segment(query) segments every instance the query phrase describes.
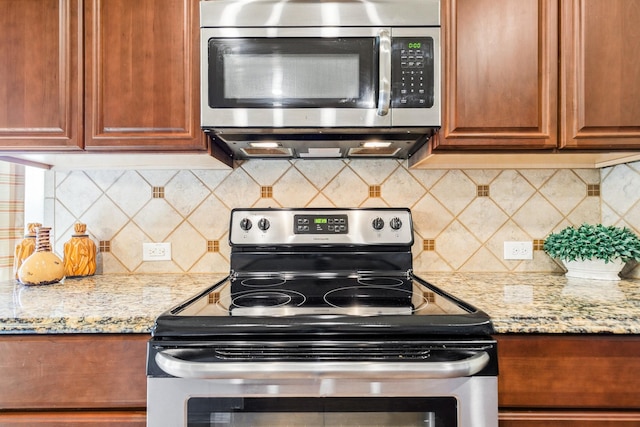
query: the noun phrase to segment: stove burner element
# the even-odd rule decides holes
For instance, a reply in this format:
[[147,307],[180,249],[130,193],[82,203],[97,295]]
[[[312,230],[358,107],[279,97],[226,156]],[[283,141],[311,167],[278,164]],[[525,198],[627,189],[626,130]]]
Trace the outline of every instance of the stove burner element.
[[285,315],[292,309],[302,306],[305,302],[306,298],[302,293],[291,290],[271,290],[267,291],[246,291],[236,293],[230,296],[231,301],[230,310],[233,315]]
[[393,286],[378,286],[368,285],[366,286],[350,286],[334,289],[327,292],[324,296],[324,300],[328,305],[338,308],[346,308],[356,306],[381,307],[406,307],[412,310],[411,298],[414,292],[403,289],[399,289]]
[[273,287],[281,285],[287,281],[283,278],[279,277],[268,277],[266,278],[250,278],[244,279],[240,282],[243,286],[260,288],[263,287]]
[[290,303],[292,300],[291,296],[280,292],[261,292],[257,293],[251,293],[235,297],[232,301],[233,305],[237,307],[266,307],[281,306]]
[[358,283],[363,285],[382,286],[386,286],[390,287],[399,286],[403,285],[404,281],[403,280],[391,277],[368,277],[364,278],[360,276],[357,281]]

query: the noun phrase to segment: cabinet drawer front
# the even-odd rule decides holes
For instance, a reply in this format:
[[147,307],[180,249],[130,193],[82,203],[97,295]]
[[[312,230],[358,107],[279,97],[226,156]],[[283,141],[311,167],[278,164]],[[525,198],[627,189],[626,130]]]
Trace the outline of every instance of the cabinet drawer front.
[[108,412],[97,412],[75,413],[65,412],[33,413],[29,412],[25,413],[0,413],[0,425],[4,427],[30,427],[34,426],[41,427],[144,427],[146,424],[146,413],[143,411],[110,411]]
[[636,409],[640,407],[640,383],[634,373],[640,372],[640,336],[557,336],[515,335],[498,337],[499,365],[499,404],[501,408],[513,407],[528,408],[623,408]]
[[586,411],[564,412],[542,412],[518,411],[514,412],[506,411],[501,411],[499,415],[499,426],[502,427],[637,427],[640,423],[640,412],[612,412],[604,411],[592,412]]
[[0,336],[0,409],[103,408],[144,408],[146,404],[146,345],[148,335],[45,335],[41,336]]

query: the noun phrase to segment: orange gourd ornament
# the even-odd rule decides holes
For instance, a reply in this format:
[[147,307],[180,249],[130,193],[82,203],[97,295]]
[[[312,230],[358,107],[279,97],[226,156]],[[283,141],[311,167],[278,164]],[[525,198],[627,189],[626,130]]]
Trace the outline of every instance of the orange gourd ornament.
[[23,240],[16,245],[14,253],[14,259],[13,270],[15,278],[18,279],[18,271],[24,261],[35,252],[36,244],[36,229],[43,225],[39,223],[29,223],[27,226],[27,230]]
[[74,226],[75,233],[69,241],[64,244],[64,268],[66,277],[74,277],[89,276],[94,274],[96,270],[96,244],[90,239],[86,233],[86,225],[81,223],[76,223]]

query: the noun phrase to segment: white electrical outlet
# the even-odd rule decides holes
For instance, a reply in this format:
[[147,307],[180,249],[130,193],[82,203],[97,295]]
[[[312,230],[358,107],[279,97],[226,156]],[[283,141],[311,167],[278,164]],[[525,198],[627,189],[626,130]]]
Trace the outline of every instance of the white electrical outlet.
[[533,241],[504,241],[504,260],[524,260],[533,259]]
[[143,261],[166,261],[171,260],[171,243],[143,243]]

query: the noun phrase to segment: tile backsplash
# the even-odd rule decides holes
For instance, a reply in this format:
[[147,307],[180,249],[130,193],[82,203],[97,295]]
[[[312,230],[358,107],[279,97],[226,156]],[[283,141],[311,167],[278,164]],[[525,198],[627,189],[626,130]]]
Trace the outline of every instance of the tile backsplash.
[[[413,213],[416,241],[413,250],[415,271],[451,271],[538,272],[561,271],[560,267],[538,248],[533,260],[515,261],[503,259],[503,242],[517,240],[541,241],[548,234],[570,224],[601,221],[606,224],[625,225],[640,233],[640,162],[602,169],[410,170],[402,160],[250,160],[231,170],[95,170],[64,172],[49,171],[45,196],[45,222],[53,225],[54,250],[59,254],[73,232],[73,224],[78,221],[86,223],[89,235],[100,247],[98,273],[118,273],[229,272],[228,225],[230,210],[235,207],[358,207],[379,206],[410,207]],[[142,262],[142,242],[171,242],[173,261]]]

